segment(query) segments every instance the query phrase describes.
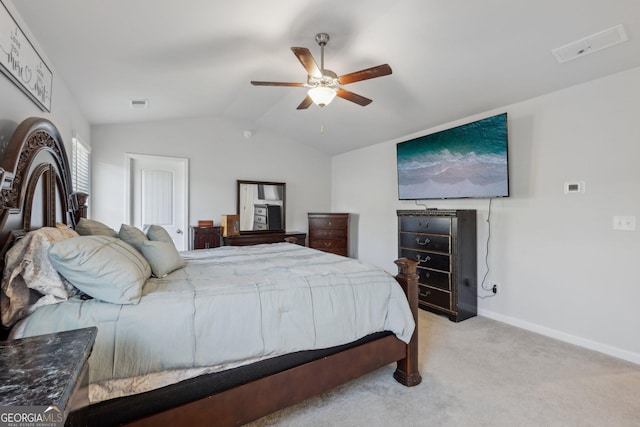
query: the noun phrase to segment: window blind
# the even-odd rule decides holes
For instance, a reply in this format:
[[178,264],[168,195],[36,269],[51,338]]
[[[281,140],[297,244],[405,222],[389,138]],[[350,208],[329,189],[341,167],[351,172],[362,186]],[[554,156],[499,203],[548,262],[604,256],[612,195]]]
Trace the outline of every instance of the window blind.
[[77,138],[72,138],[72,184],[74,192],[83,192],[89,194],[90,190],[90,149]]

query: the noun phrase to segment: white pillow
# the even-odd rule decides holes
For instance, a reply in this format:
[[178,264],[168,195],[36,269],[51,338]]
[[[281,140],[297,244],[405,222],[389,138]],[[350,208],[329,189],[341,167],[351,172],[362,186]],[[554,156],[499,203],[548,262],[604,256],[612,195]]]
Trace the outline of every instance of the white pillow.
[[184,267],[185,262],[175,247],[174,242],[169,243],[161,241],[154,241],[146,240],[140,245],[140,249],[143,255],[150,265],[152,272],[155,277],[161,278],[178,269]]
[[175,245],[170,235],[166,230],[166,229],[161,226],[157,225],[150,225],[146,227],[145,226],[145,230],[147,238],[152,241],[160,241],[173,244]]
[[146,235],[139,229],[137,227],[125,224],[122,224],[118,233],[118,237],[135,248],[140,252],[140,247],[141,243],[148,240]]
[[137,304],[140,300],[142,288],[145,282],[151,276],[151,268],[143,255],[130,245],[119,239],[106,236],[81,236],[62,241],[55,244],[49,249],[49,258],[57,271],[76,287],[93,298],[108,302],[122,304]]

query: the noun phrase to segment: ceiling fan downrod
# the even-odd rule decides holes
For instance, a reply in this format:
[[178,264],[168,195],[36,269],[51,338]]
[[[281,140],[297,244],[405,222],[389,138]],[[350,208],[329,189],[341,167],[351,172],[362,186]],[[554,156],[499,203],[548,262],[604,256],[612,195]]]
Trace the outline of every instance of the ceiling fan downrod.
[[324,71],[324,48],[328,42],[330,38],[328,34],[326,33],[318,33],[315,37],[315,39],[318,44],[321,48],[321,65],[320,67],[321,71]]

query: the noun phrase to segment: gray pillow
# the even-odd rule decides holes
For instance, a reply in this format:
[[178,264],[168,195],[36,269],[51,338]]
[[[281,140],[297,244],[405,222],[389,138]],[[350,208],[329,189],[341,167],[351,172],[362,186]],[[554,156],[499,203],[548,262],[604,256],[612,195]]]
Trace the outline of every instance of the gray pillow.
[[120,239],[121,239],[135,248],[141,252],[140,246],[143,242],[148,240],[146,235],[139,229],[135,227],[126,224],[122,224],[118,235]]
[[155,277],[161,278],[178,269],[184,267],[185,262],[177,250],[172,242],[152,241],[148,240],[141,243],[140,249],[143,255],[150,265],[152,272]]
[[75,230],[78,234],[82,236],[93,235],[102,235],[112,237],[118,237],[118,233],[113,229],[102,223],[98,221],[84,218],[81,218],[75,228]]
[[145,282],[151,276],[151,269],[145,258],[133,247],[120,239],[106,236],[80,236],[55,243],[49,250],[49,259],[58,272],[76,287],[92,297],[103,301],[120,304],[137,304],[140,300],[142,288]]
[[147,238],[152,241],[159,241],[174,244],[173,240],[170,235],[166,230],[166,229],[161,226],[157,225],[150,225],[145,228]]

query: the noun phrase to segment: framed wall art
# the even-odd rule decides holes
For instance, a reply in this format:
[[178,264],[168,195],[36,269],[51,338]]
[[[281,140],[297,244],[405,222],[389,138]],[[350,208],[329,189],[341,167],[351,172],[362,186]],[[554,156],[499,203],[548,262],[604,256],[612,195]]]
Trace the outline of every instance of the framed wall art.
[[53,79],[53,74],[19,26],[4,4],[0,1],[0,40],[0,71],[5,75],[44,111],[51,112],[51,95]]

